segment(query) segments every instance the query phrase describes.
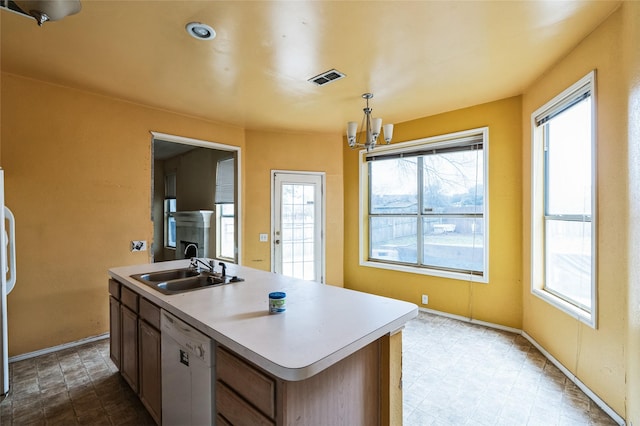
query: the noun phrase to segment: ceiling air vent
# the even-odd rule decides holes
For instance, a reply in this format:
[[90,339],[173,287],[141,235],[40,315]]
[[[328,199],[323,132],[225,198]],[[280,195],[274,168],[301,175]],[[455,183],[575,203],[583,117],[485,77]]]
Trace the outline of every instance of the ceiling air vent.
[[327,71],[309,79],[308,81],[320,86],[327,84],[345,77],[346,75],[334,69],[330,69],[332,70]]

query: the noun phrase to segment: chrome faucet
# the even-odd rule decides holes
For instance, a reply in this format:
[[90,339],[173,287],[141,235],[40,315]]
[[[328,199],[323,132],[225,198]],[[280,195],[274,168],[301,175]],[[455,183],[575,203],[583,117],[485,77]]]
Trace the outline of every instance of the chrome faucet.
[[209,272],[213,273],[214,271],[214,263],[211,259],[208,264],[206,263],[202,260],[196,257],[193,257],[189,266],[191,268],[195,268],[197,272],[201,272],[201,264]]
[[184,252],[184,256],[186,256],[189,249],[189,248],[193,247],[195,249],[196,253],[196,259],[198,256],[198,248],[196,244],[192,243],[189,243],[185,248]]

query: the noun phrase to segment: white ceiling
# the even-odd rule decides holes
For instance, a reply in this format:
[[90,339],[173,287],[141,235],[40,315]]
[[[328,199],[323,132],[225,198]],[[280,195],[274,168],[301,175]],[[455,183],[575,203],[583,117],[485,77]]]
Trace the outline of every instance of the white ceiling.
[[[33,20],[5,10],[0,11],[1,70],[180,113],[252,129],[327,132],[344,132],[346,120],[360,121],[364,104],[360,94],[373,91],[373,116],[382,116],[385,122],[400,122],[520,94],[543,72],[568,52],[621,4],[617,1],[244,1],[151,1],[83,0],[81,13],[38,27]],[[194,20],[214,26],[218,36],[212,41],[198,41],[186,34],[185,25]],[[306,80],[333,67],[348,77],[318,88]]]

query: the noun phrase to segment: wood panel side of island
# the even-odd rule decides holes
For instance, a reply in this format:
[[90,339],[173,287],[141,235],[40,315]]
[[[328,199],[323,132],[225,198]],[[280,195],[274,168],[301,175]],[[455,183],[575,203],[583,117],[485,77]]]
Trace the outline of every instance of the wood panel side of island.
[[381,425],[402,425],[403,419],[402,366],[402,331],[397,332],[384,336],[380,339],[381,379]]

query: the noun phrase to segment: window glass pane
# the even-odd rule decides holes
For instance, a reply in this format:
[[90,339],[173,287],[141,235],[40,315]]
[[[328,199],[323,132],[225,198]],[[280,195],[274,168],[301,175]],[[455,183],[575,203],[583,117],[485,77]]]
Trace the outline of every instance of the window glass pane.
[[369,163],[370,191],[370,214],[405,213],[417,213],[418,196],[417,191],[417,157],[374,161]]
[[165,228],[166,226],[165,241],[165,247],[174,248],[176,247],[176,223],[172,213],[176,211],[176,198],[167,198],[164,202]]
[[235,225],[233,216],[221,216],[220,221],[220,230],[221,228],[220,237],[220,250],[219,257],[229,258],[233,259],[235,257],[234,240],[235,242],[234,233],[234,229]]
[[417,263],[417,217],[378,217],[370,217],[370,258],[374,260],[380,260],[395,261],[407,263]]
[[234,204],[222,204],[220,205],[221,211],[221,215],[226,216],[233,216],[234,214]]
[[591,309],[591,222],[583,222],[556,220],[545,220],[545,253],[546,273],[545,288],[563,296],[587,309]]
[[475,150],[450,152],[439,154],[423,156],[423,213],[427,214],[436,213],[471,213],[483,211],[483,157],[482,150]]
[[482,272],[484,268],[484,241],[483,237],[484,219],[480,218],[427,217],[423,219],[423,260],[425,264],[436,267],[466,271]]
[[173,216],[169,216],[167,222],[167,241],[166,246],[169,247],[175,248],[176,246],[176,224],[175,219]]
[[592,167],[591,150],[591,98],[589,97],[554,118],[546,124],[547,130],[547,197],[546,214],[551,215],[591,215],[591,171]]

